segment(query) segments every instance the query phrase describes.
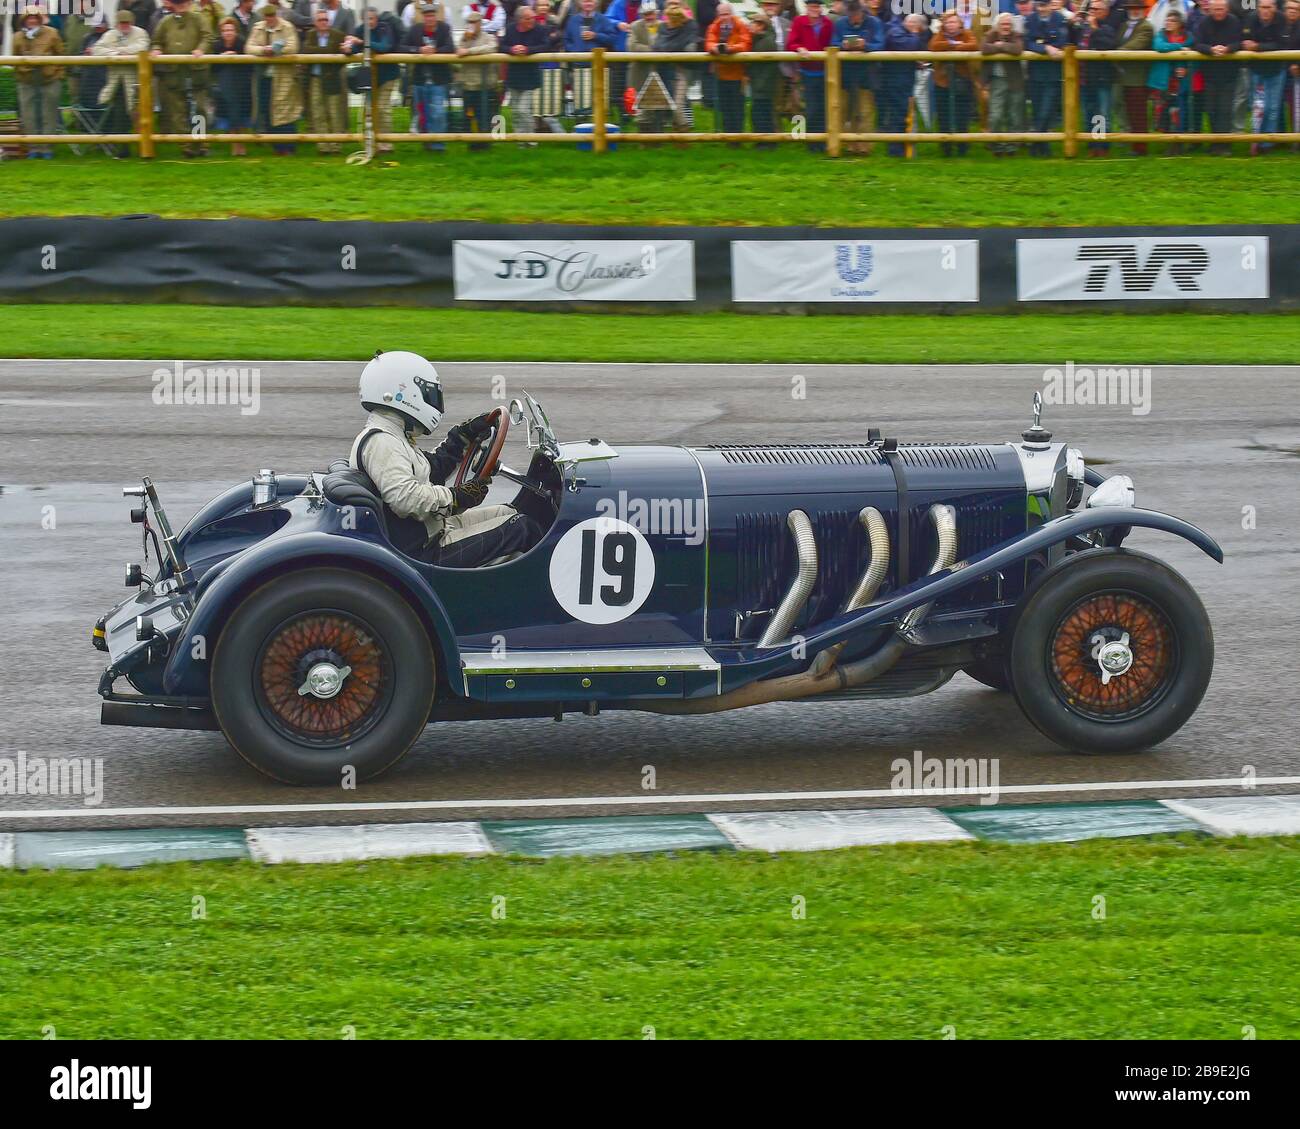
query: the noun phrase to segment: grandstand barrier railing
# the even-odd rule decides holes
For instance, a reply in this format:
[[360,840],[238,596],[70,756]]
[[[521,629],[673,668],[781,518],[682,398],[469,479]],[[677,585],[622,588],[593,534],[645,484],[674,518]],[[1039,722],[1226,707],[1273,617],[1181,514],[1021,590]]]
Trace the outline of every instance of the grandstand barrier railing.
[[[610,128],[610,68],[636,64],[687,65],[698,75],[720,58],[706,53],[616,52],[598,49],[588,53],[548,53],[517,57],[505,54],[453,55],[373,54],[361,60],[355,55],[285,55],[272,57],[240,55],[164,56],[0,56],[0,67],[132,67],[138,88],[134,132],[25,135],[20,132],[0,134],[0,144],[22,146],[134,144],[141,158],[153,158],[162,143],[363,143],[524,143],[589,145],[597,154],[608,151],[610,144],[741,142],[817,144],[831,157],[840,157],[846,144],[880,142],[915,144],[1031,144],[1059,142],[1066,157],[1076,156],[1081,142],[1162,143],[1300,142],[1300,132],[1094,132],[1082,124],[1083,64],[1090,62],[1162,62],[1206,67],[1300,62],[1300,51],[1242,52],[1214,57],[1192,51],[1092,51],[1066,47],[1059,57],[992,55],[975,52],[849,52],[830,47],[823,52],[754,52],[724,56],[728,65],[823,63],[825,127],[816,131],[800,128],[764,131],[613,132]],[[504,128],[504,115],[487,130],[447,132],[382,132],[379,99],[370,96],[361,130],[339,133],[207,132],[206,125],[187,134],[160,133],[154,101],[161,67],[357,65],[369,68],[369,90],[378,90],[380,65],[472,67],[556,64],[591,69],[590,131],[580,132],[514,132]],[[1061,129],[1038,131],[848,131],[843,124],[844,63],[907,63],[984,67],[999,62],[1028,62],[1031,67],[1057,66],[1061,74]],[[970,120],[979,121],[979,106],[971,106]]]

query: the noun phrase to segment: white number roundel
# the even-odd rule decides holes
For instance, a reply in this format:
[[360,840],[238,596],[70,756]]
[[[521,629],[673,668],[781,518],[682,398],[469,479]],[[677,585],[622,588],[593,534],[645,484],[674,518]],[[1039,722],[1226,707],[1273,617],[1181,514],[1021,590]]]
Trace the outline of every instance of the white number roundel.
[[651,547],[643,534],[625,521],[603,516],[585,520],[567,531],[556,545],[550,560],[549,577],[553,594],[563,609],[576,619],[587,623],[604,624],[618,622],[635,613],[647,599],[654,584],[655,563]]

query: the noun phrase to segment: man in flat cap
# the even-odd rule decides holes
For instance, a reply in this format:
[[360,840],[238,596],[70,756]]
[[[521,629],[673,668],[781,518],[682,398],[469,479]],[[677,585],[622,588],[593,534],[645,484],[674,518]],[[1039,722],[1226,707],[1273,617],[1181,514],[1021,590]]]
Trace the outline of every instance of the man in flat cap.
[[[162,64],[154,69],[158,77],[161,112],[161,131],[166,134],[193,134],[193,126],[198,125],[198,138],[206,137],[206,119],[203,112],[201,92],[206,85],[207,68],[190,65]],[[191,0],[173,0],[170,11],[159,20],[152,35],[152,55],[191,55],[196,57],[205,55],[208,39],[203,20],[192,10]],[[182,146],[185,157],[205,156],[208,151],[202,141],[192,141]],[[190,120],[190,97],[193,101],[198,123]]]

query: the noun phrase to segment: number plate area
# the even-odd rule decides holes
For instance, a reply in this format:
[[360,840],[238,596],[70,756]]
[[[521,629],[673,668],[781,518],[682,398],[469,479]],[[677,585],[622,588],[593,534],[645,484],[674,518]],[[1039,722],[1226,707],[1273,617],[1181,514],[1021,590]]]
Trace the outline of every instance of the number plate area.
[[639,648],[612,650],[511,652],[500,655],[481,653],[461,657],[465,694],[483,701],[604,701],[634,698],[683,698],[718,694],[720,683],[720,664],[702,648]]

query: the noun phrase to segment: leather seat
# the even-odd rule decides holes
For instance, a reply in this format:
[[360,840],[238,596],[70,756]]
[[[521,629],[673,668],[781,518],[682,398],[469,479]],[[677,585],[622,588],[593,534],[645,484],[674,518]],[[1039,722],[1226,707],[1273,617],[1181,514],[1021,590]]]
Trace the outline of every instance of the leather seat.
[[346,460],[337,460],[330,463],[322,481],[322,490],[326,499],[336,505],[368,508],[376,514],[385,538],[389,539],[387,523],[389,516],[373,481],[363,470],[351,468]]
[[351,468],[347,460],[335,460],[329,464],[322,480],[322,491],[326,499],[335,505],[370,509],[376,514],[384,539],[397,551],[417,559],[428,560],[426,553],[427,530],[421,521],[399,515],[389,510],[383,502],[376,484],[364,470]]

